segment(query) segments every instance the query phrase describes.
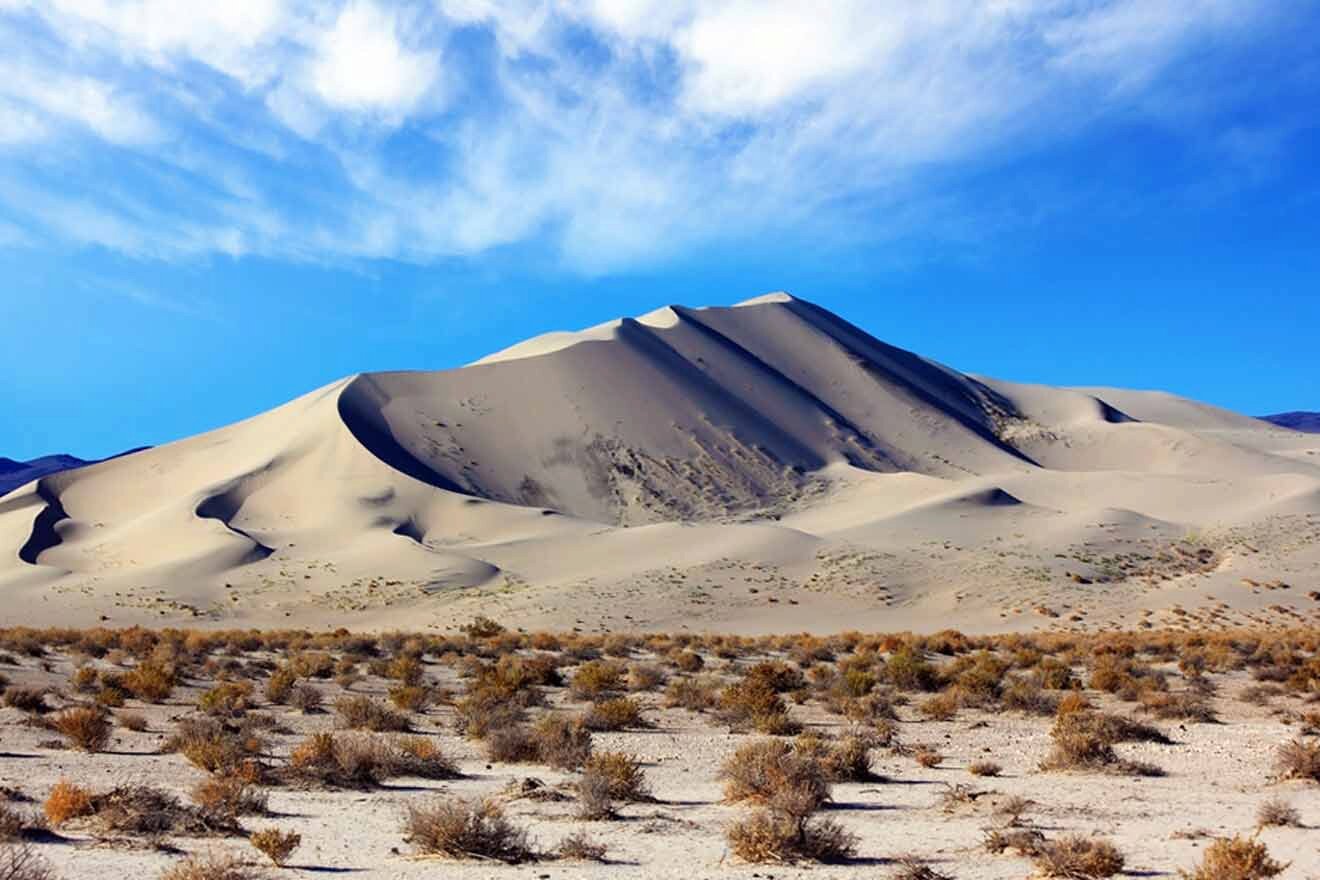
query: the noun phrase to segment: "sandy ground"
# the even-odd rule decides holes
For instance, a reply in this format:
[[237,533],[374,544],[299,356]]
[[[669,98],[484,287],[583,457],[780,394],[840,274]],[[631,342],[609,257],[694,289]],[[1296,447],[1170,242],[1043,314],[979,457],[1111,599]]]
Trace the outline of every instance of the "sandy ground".
[[[1305,828],[1267,828],[1259,834],[1274,856],[1292,862],[1284,878],[1305,878],[1320,872],[1320,785],[1271,781],[1274,748],[1296,734],[1281,718],[1306,707],[1296,697],[1276,697],[1263,707],[1235,699],[1252,680],[1239,672],[1214,677],[1221,687],[1213,702],[1220,723],[1161,722],[1174,745],[1132,744],[1118,747],[1123,756],[1154,762],[1168,773],[1162,778],[1136,778],[1097,773],[1045,773],[1037,768],[1049,745],[1049,719],[965,710],[952,722],[922,721],[909,707],[900,710],[899,738],[904,744],[931,744],[947,757],[940,766],[925,770],[910,758],[879,750],[875,766],[884,781],[836,785],[827,814],[860,837],[857,859],[834,866],[745,866],[728,854],[721,831],[747,809],[723,803],[717,773],[722,760],[751,736],[729,734],[697,714],[661,707],[656,694],[643,695],[654,730],[597,734],[594,746],[631,752],[642,759],[657,802],[624,806],[617,821],[581,822],[572,818],[573,804],[510,800],[506,809],[544,848],[581,829],[609,847],[608,864],[547,862],[519,866],[416,860],[402,838],[401,821],[406,807],[442,795],[496,796],[511,782],[531,775],[553,785],[574,777],[542,766],[489,764],[473,743],[453,734],[451,709],[440,707],[418,718],[416,727],[458,759],[465,777],[455,781],[396,780],[369,792],[269,790],[273,816],[244,818],[246,828],[276,827],[301,833],[303,845],[280,876],[340,875],[387,878],[788,877],[851,878],[883,876],[902,855],[918,855],[939,870],[960,878],[1019,878],[1032,872],[1029,861],[1009,855],[989,856],[981,846],[984,830],[1004,825],[991,809],[1000,796],[1020,795],[1034,802],[1022,821],[1052,837],[1069,832],[1106,835],[1127,855],[1127,876],[1172,876],[1196,862],[1211,836],[1253,832],[1256,808],[1269,797],[1283,797],[1300,811]],[[111,753],[92,755],[40,747],[52,734],[22,726],[16,709],[0,709],[0,782],[39,800],[63,777],[98,790],[121,782],[148,782],[185,795],[204,775],[179,756],[155,754],[172,719],[189,713],[196,689],[180,689],[166,706],[139,706],[151,721],[147,732],[117,731]],[[182,855],[70,833],[66,839],[37,845],[66,878],[152,877]],[[334,714],[306,716],[271,707],[291,732],[273,738],[279,754],[304,733],[335,728]],[[48,674],[26,664],[2,670],[17,684],[64,684],[71,665],[60,659]],[[839,719],[810,704],[792,708],[809,729],[840,731]],[[947,810],[943,797],[951,786],[968,786],[985,794],[972,804]],[[174,840],[182,851],[247,848],[243,840]],[[978,759],[993,759],[1004,767],[999,778],[974,778],[965,767]],[[428,664],[427,676],[442,684],[455,683],[448,669]],[[380,680],[354,686],[363,693],[380,692]],[[1131,709],[1106,698],[1105,708]]]

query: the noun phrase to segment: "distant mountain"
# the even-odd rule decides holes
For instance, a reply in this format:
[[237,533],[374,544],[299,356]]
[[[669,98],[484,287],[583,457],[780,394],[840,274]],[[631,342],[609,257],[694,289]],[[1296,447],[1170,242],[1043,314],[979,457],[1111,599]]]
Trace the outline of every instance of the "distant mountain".
[[1297,431],[1313,433],[1320,433],[1320,412],[1313,412],[1297,411],[1260,417],[1262,420]]
[[[0,496],[32,481],[48,475],[96,463],[103,460],[86,460],[67,454],[54,454],[26,461],[18,461],[0,456]],[[126,455],[147,447],[142,447],[119,454]]]

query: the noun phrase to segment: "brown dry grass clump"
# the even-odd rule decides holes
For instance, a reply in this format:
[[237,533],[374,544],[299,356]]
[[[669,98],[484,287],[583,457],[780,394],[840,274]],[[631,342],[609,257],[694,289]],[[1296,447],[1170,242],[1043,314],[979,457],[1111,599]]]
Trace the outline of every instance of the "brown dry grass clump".
[[66,738],[75,747],[83,751],[93,753],[103,751],[110,741],[113,727],[102,709],[84,706],[69,708],[51,717],[49,723],[51,728]]
[[556,848],[555,853],[557,858],[567,860],[604,862],[607,852],[607,846],[596,841],[587,836],[585,832],[577,832],[565,838]]
[[968,772],[975,776],[986,777],[994,777],[999,776],[1002,771],[1002,766],[993,761],[987,760],[979,760],[971,763],[968,767]]
[[723,763],[719,776],[724,782],[725,799],[730,802],[746,801],[766,805],[795,817],[806,817],[830,799],[830,786],[820,765],[814,758],[804,755],[782,740],[768,739],[745,744]]
[[432,741],[419,737],[392,739],[364,734],[343,734],[317,733],[307,737],[292,750],[288,766],[283,772],[290,781],[317,784],[334,788],[368,788],[379,784],[387,779],[408,776],[433,779],[452,779],[460,776],[457,766]]
[[640,704],[634,699],[625,697],[603,700],[592,705],[584,716],[583,723],[592,731],[615,731],[645,727],[646,723],[642,717]]
[[1071,880],[1109,877],[1122,871],[1126,860],[1121,852],[1108,840],[1077,835],[1071,835],[1055,841],[1047,842],[1036,851],[1033,858],[1042,875],[1048,877],[1066,878]]
[[212,852],[191,856],[167,869],[159,876],[159,880],[263,880],[267,875],[262,871],[251,866],[243,859],[235,855],[217,852]]
[[459,859],[483,859],[515,864],[535,860],[537,855],[530,844],[526,832],[509,823],[499,805],[492,800],[480,801],[451,800],[410,807],[405,823],[405,839],[416,846],[421,853]]
[[1051,732],[1053,748],[1040,767],[1046,770],[1106,770],[1145,776],[1162,776],[1162,771],[1154,765],[1120,759],[1112,747],[1121,742],[1143,741],[1166,744],[1171,741],[1156,728],[1119,716],[1082,709],[1067,712],[1062,705]]
[[52,827],[57,827],[72,819],[90,815],[93,811],[90,791],[67,780],[60,780],[53,788],[43,804],[43,812]]
[[1320,742],[1310,742],[1294,739],[1279,746],[1276,752],[1275,765],[1279,776],[1284,779],[1302,779],[1320,782]]
[[625,802],[637,802],[651,800],[650,787],[640,763],[634,756],[619,752],[599,752],[591,755],[583,765],[583,780],[592,777],[599,777],[604,780],[608,796],[613,800]]
[[580,719],[561,714],[551,714],[540,718],[533,730],[537,754],[541,762],[558,769],[571,770],[582,766],[592,753],[592,733]]
[[249,837],[249,841],[254,848],[266,856],[276,867],[283,867],[291,855],[301,845],[301,836],[294,832],[285,832],[275,828],[269,828],[254,833]]
[[383,704],[366,696],[359,695],[342,697],[335,704],[335,709],[343,724],[350,729],[377,732],[403,732],[410,729],[410,723],[406,716]]
[[1299,812],[1287,802],[1279,798],[1273,798],[1262,803],[1258,809],[1256,818],[1258,827],[1301,827],[1301,818]]
[[758,810],[750,816],[731,824],[726,831],[726,838],[735,855],[749,863],[773,863],[790,864],[802,861],[833,863],[845,861],[856,853],[857,838],[832,819],[812,820],[769,810]]
[[1215,839],[1207,848],[1200,864],[1190,871],[1181,871],[1180,876],[1186,880],[1267,880],[1283,872],[1289,866],[1270,857],[1266,846],[1252,838],[1236,837]]
[[243,815],[262,815],[268,811],[268,799],[264,792],[240,776],[210,776],[195,785],[189,794],[193,803],[203,810],[215,815],[233,818]]

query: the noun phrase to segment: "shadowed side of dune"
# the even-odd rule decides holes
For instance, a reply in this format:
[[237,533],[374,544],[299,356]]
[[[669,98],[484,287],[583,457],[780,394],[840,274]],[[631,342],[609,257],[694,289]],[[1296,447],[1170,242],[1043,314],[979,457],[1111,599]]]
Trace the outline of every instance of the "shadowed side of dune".
[[69,518],[67,513],[51,480],[43,478],[37,481],[35,493],[44,503],[44,507],[34,518],[31,534],[17,553],[22,561],[32,565],[40,564],[38,560],[42,553],[60,544],[62,540],[56,528],[58,523]]

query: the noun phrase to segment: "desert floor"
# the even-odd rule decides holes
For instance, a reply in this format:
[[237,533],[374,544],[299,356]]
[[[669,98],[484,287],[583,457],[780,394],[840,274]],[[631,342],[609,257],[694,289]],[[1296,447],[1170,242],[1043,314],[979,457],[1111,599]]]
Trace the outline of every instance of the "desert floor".
[[[582,637],[564,636],[568,649],[536,651],[517,639],[477,639],[411,650],[436,704],[408,716],[413,734],[429,739],[456,762],[461,779],[391,778],[361,790],[285,784],[267,786],[268,812],[239,818],[243,832],[214,836],[124,834],[87,819],[39,828],[43,801],[61,779],[98,793],[120,785],[153,785],[185,802],[207,774],[181,755],[160,752],[178,719],[198,714],[198,698],[221,679],[255,686],[241,715],[268,717],[260,761],[279,767],[307,734],[345,729],[333,705],[346,691],[387,702],[381,654],[358,665],[355,679],[305,678],[324,698],[324,710],[304,713],[265,700],[262,677],[303,650],[343,659],[347,650],[320,642],[303,648],[225,645],[222,635],[188,657],[178,645],[147,644],[154,657],[173,650],[179,683],[160,704],[130,698],[110,718],[139,713],[147,723],[140,732],[117,725],[103,753],[69,749],[50,723],[64,707],[92,704],[97,689],[143,661],[120,649],[95,659],[69,644],[32,649],[32,637],[9,641],[0,668],[10,691],[45,690],[42,714],[0,707],[0,783],[10,811],[30,817],[32,827],[18,834],[64,878],[153,878],[184,863],[188,853],[226,851],[251,859],[251,875],[480,878],[519,877],[873,877],[895,875],[903,857],[914,856],[939,873],[961,878],[1020,878],[1038,870],[1026,856],[986,851],[987,832],[1033,829],[1051,841],[1072,833],[1107,838],[1124,854],[1127,876],[1170,876],[1194,867],[1214,838],[1256,834],[1274,858],[1290,863],[1282,878],[1320,875],[1320,784],[1314,779],[1279,779],[1276,750],[1291,739],[1313,744],[1317,725],[1315,632],[1287,635],[1212,636],[1208,644],[1184,635],[1057,637],[1041,650],[1066,662],[1081,682],[1095,682],[1098,657],[1114,656],[1105,645],[1136,645],[1111,694],[1091,688],[1080,691],[1098,710],[1154,724],[1172,743],[1125,742],[1115,746],[1119,758],[1155,764],[1162,776],[1140,776],[1105,767],[1044,772],[1040,766],[1052,750],[1053,705],[1069,692],[1033,689],[1043,702],[1037,712],[1009,709],[997,692],[1038,672],[1027,636],[990,642],[991,656],[1018,659],[976,699],[955,676],[977,656],[969,645],[945,655],[935,643],[916,642],[918,652],[943,679],[923,692],[887,681],[896,642],[867,646],[863,638],[665,641],[664,637],[633,637],[603,658],[618,671],[645,665],[666,678],[728,688],[767,659],[807,676],[782,692],[788,715],[805,733],[832,738],[875,729],[871,780],[837,782],[817,817],[833,819],[856,837],[855,854],[838,864],[748,864],[731,853],[724,830],[754,808],[725,800],[720,767],[741,746],[766,736],[720,719],[720,706],[701,712],[667,705],[663,681],[596,697],[628,696],[639,704],[646,728],[594,733],[593,750],[630,753],[640,761],[654,800],[618,805],[616,818],[591,822],[576,818],[575,772],[533,763],[504,763],[488,760],[485,743],[456,733],[456,702],[475,687],[470,673],[506,654],[554,656],[566,684],[597,647]],[[519,865],[422,857],[405,838],[404,819],[409,807],[454,798],[494,798],[543,852],[581,830],[609,849],[603,862],[544,859]],[[897,721],[847,719],[833,710],[851,706],[830,666],[876,669],[869,697],[893,708]],[[303,842],[283,869],[265,868],[243,835],[269,827],[300,833]],[[585,713],[592,704],[567,686],[547,686],[531,718],[550,712]],[[1299,826],[1257,828],[1257,810],[1272,798],[1285,800],[1301,814]],[[1213,713],[1214,721],[1163,717],[1155,694],[1191,695],[1200,715]],[[955,702],[951,720],[933,720],[925,705],[940,689]],[[673,664],[684,643],[706,662],[699,674],[680,671]],[[543,782],[544,800],[510,793],[529,776]],[[979,760],[1002,766],[998,776],[975,776],[967,768]],[[70,682],[79,665],[98,671],[100,684],[87,672],[81,692]],[[913,759],[926,746],[943,757],[930,768]],[[1029,800],[1016,819],[1003,812],[1013,796]]]

